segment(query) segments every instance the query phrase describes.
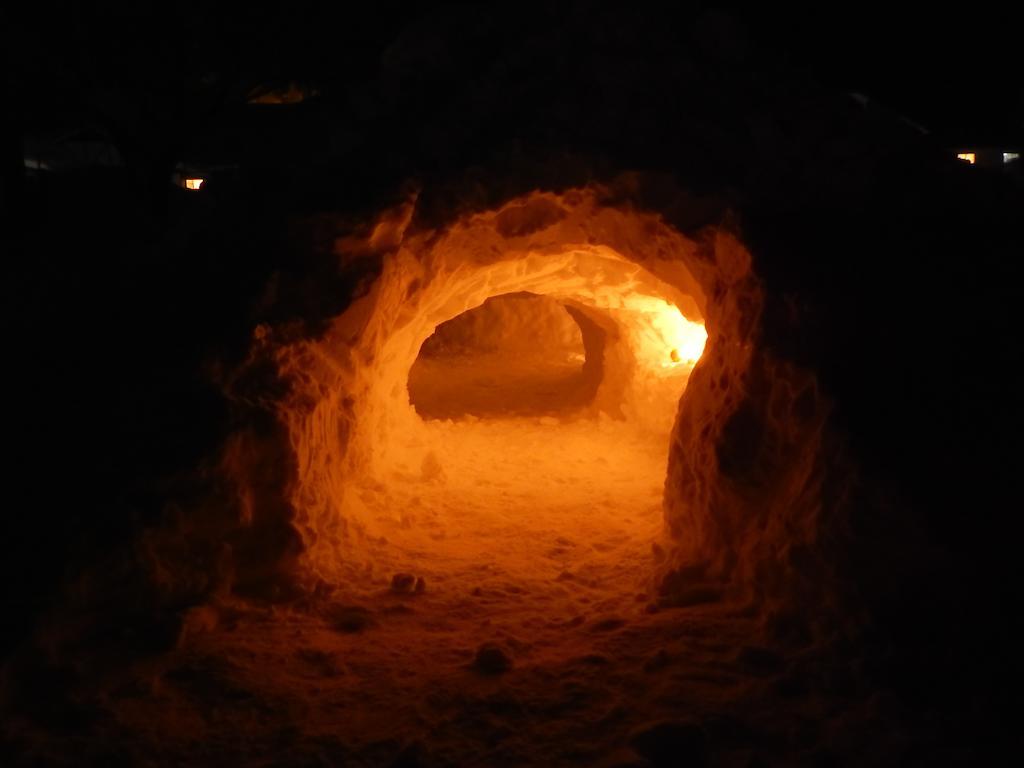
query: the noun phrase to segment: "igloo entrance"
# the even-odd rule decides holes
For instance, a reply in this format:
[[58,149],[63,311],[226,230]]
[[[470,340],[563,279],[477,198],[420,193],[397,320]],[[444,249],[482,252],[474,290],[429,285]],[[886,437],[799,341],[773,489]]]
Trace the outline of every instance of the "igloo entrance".
[[[560,599],[630,601],[661,578],[660,552],[674,562],[680,539],[666,482],[686,450],[672,436],[689,377],[705,350],[705,310],[719,311],[703,293],[710,274],[697,245],[650,215],[600,206],[589,191],[560,196],[537,193],[493,211],[468,215],[442,230],[413,229],[400,210],[382,217],[372,232],[338,242],[338,251],[379,265],[349,306],[317,338],[277,348],[277,366],[292,388],[279,408],[295,458],[294,478],[286,489],[292,524],[303,540],[298,574],[355,593],[385,589],[396,573],[424,577],[433,599],[491,588],[533,595],[533,606]],[[706,531],[696,528],[687,542],[699,546]],[[713,402],[701,400],[686,421]]]
[[[654,572],[650,562],[663,532],[663,497],[671,430],[682,392],[707,338],[695,300],[611,249],[577,245],[549,254],[526,253],[468,270],[464,261],[417,284],[399,308],[375,313],[361,338],[373,340],[359,386],[349,386],[343,407],[350,416],[339,519],[346,525],[328,562],[340,583],[378,588],[396,573],[415,574],[435,589],[459,592],[464,584],[505,593],[511,583],[537,607],[551,600],[630,600]],[[416,280],[412,264],[396,265],[395,274],[382,276],[379,290],[390,293],[389,280]]]

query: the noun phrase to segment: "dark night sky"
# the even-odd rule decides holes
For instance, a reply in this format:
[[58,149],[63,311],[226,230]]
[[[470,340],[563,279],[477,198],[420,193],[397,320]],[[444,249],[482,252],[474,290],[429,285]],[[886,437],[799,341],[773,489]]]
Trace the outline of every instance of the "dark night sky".
[[[325,12],[321,4],[304,2],[268,5],[237,15],[199,3],[136,7],[130,14],[94,11],[55,17],[50,9],[35,10],[36,17],[23,19],[14,43],[26,92],[26,119],[29,124],[75,101],[64,92],[86,82],[116,82],[141,89],[178,88],[180,83],[198,80],[206,70],[249,78],[296,77],[331,81],[343,87],[372,77],[384,49],[406,26],[461,11],[459,4],[425,4],[411,12],[388,0],[358,8]],[[947,141],[1016,143],[1024,132],[1024,82],[1019,74],[1019,20],[1005,9],[987,10],[976,4],[953,13],[874,10],[862,4],[845,8],[832,4],[809,11],[781,11],[774,7],[732,12],[753,47],[832,87],[865,93],[886,107],[925,126]],[[512,34],[526,32],[546,14],[527,3],[493,10]],[[660,24],[671,24],[694,11],[624,4],[622,13],[644,13]]]
[[865,93],[907,117],[954,141],[1019,141],[1024,131],[1024,80],[1021,76],[1020,16],[1005,9],[990,11],[979,5],[952,13],[892,11],[881,13],[862,6],[843,12],[831,4],[814,12],[784,17],[768,13],[748,15],[752,25],[761,31],[760,44],[773,46],[796,67],[815,74],[826,82],[845,89]]

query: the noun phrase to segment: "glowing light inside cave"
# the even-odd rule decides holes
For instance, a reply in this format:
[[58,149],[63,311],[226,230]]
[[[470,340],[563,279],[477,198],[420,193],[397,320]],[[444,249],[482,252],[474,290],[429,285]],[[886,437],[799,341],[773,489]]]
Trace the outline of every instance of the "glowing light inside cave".
[[692,366],[701,358],[707,339],[707,334],[704,323],[688,321],[675,305],[664,300],[644,297],[645,302],[650,308],[650,331],[644,334],[644,351],[654,357],[660,358],[661,368],[674,369],[683,366]]
[[970,152],[965,152],[963,153],[957,153],[957,158],[966,162],[970,164],[976,164],[976,153]]
[[185,178],[184,181],[184,188],[191,190],[200,190],[206,180],[202,178]]

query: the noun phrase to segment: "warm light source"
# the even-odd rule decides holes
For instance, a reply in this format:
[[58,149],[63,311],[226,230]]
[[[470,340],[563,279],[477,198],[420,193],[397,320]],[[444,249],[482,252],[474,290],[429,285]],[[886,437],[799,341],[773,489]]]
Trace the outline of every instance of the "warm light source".
[[205,180],[201,178],[185,178],[184,181],[184,188],[191,190],[197,190],[201,189],[202,185],[204,184]]
[[627,308],[636,311],[635,320],[631,324],[633,333],[638,337],[637,352],[639,358],[645,359],[651,369],[673,369],[692,366],[701,358],[707,338],[704,324],[687,320],[675,304],[659,298],[643,295],[626,296],[623,302]]
[[972,152],[966,152],[962,153],[957,153],[957,158],[961,160],[965,161],[970,164],[975,164],[976,160],[976,154]]
[[675,306],[666,302],[666,307],[658,313],[654,322],[655,327],[661,332],[670,348],[665,366],[693,365],[701,358],[708,336],[705,327],[702,323],[688,321]]

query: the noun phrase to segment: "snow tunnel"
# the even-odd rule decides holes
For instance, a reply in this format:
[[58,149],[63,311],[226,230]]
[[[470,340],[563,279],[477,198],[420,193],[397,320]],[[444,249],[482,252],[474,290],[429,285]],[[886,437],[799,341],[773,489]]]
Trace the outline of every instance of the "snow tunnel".
[[756,324],[759,291],[750,274],[750,256],[736,240],[719,231],[694,241],[654,213],[601,202],[602,191],[584,188],[561,194],[533,193],[493,209],[464,214],[438,228],[412,224],[414,204],[383,213],[369,228],[337,238],[334,247],[343,264],[374,265],[322,334],[290,340],[269,331],[257,341],[287,385],[273,407],[287,437],[275,440],[276,467],[289,466],[279,492],[269,494],[266,465],[247,469],[243,516],[280,542],[282,508],[301,541],[292,573],[309,584],[337,585],[347,590],[378,589],[397,573],[420,574],[438,589],[488,573],[507,584],[608,583],[617,599],[635,599],[679,564],[730,556],[719,515],[746,514],[726,495],[712,506],[703,495],[718,483],[715,441],[741,396],[737,383],[751,360],[748,338]]
[[703,286],[723,271],[714,254],[650,214],[601,205],[591,191],[566,194],[534,193],[493,210],[468,214],[439,231],[410,228],[408,212],[383,215],[369,233],[340,238],[335,248],[346,258],[378,258],[376,274],[320,337],[287,344],[276,351],[277,366],[291,387],[278,408],[295,456],[295,473],[287,490],[294,526],[302,537],[301,567],[310,577],[332,584],[379,586],[396,572],[417,573],[440,585],[468,569],[485,568],[510,578],[577,578],[623,568],[620,593],[652,578],[651,560],[670,550],[666,489],[681,401],[718,317],[734,325],[724,292],[710,306]]

